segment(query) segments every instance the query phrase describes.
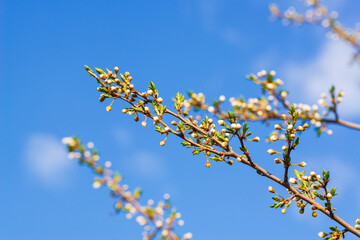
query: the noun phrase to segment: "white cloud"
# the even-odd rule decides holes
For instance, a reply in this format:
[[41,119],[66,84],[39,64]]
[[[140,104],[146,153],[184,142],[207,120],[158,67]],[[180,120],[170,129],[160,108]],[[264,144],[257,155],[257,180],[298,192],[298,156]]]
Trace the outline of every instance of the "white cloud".
[[290,92],[294,93],[299,96],[306,96],[301,100],[316,101],[322,92],[327,92],[331,85],[335,85],[337,90],[344,90],[346,94],[343,102],[339,107],[340,116],[357,116],[360,109],[360,93],[360,69],[359,64],[351,62],[354,52],[352,48],[344,43],[339,41],[327,41],[316,55],[312,58],[304,62],[294,62],[287,64],[283,67],[284,78],[290,86]]
[[29,171],[45,184],[61,184],[65,182],[65,177],[67,173],[71,166],[71,160],[67,158],[67,154],[64,146],[60,140],[51,135],[43,134],[34,134],[29,137],[25,147],[24,155]]

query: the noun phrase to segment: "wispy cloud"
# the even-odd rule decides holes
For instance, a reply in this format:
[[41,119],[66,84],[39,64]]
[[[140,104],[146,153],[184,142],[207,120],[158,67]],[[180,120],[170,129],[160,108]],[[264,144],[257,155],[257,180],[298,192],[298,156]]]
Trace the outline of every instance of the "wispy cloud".
[[304,62],[298,61],[286,64],[283,68],[284,78],[290,85],[290,90],[303,96],[312,101],[316,101],[322,92],[327,92],[331,85],[335,85],[338,90],[344,90],[346,94],[343,102],[339,107],[339,111],[342,115],[351,116],[357,115],[357,114],[360,109],[360,95],[358,94],[360,90],[360,69],[359,65],[355,63],[351,63],[353,53],[353,49],[349,46],[342,42],[331,41],[327,41],[318,53],[312,58]]
[[67,155],[64,146],[59,139],[51,135],[45,134],[32,134],[28,139],[26,143],[24,154],[27,166],[30,172],[34,175],[46,185],[62,184],[66,182],[65,179],[67,173],[71,166],[71,160],[67,158]]

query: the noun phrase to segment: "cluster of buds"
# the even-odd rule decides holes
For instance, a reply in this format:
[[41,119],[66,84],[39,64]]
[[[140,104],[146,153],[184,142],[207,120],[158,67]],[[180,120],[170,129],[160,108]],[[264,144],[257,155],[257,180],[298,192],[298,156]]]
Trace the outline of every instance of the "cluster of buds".
[[[77,159],[80,163],[88,166],[94,170],[98,177],[93,181],[93,187],[97,189],[103,186],[107,186],[111,192],[111,196],[115,197],[114,211],[118,213],[120,212],[124,212],[127,219],[135,218],[139,225],[144,226],[143,239],[147,240],[153,239],[160,229],[161,238],[166,239],[179,240],[181,237],[173,232],[175,225],[181,226],[185,223],[181,218],[181,213],[171,210],[170,198],[170,194],[164,194],[164,199],[157,204],[151,199],[147,201],[147,204],[140,204],[140,198],[142,193],[140,189],[135,189],[133,192],[129,190],[127,185],[121,183],[122,179],[120,174],[115,173],[110,169],[111,165],[111,161],[106,161],[104,166],[98,165],[99,156],[96,150],[94,150],[94,145],[91,141],[84,146],[79,139],[75,137],[67,137],[63,139],[63,143],[66,144],[70,158]],[[191,239],[191,233],[187,233],[180,239]]]
[[[335,209],[331,205],[331,201],[333,197],[337,195],[336,191],[336,187],[331,189],[330,190],[327,186],[330,180],[330,173],[324,170],[321,176],[316,174],[314,171],[310,172],[310,175],[308,176],[305,175],[305,171],[300,172],[294,169],[294,171],[296,178],[290,178],[290,184],[297,184],[295,187],[302,193],[307,196],[311,197],[313,200],[318,199],[325,202],[325,207],[320,208],[325,208],[331,212]],[[303,200],[299,200],[298,206],[300,209],[300,213],[304,213],[304,207],[307,205],[303,203]],[[312,205],[311,209],[313,210],[313,216],[316,217],[317,215],[316,210],[321,207]]]
[[271,14],[274,19],[281,19],[284,25],[288,25],[292,23],[300,24],[300,25],[305,23],[321,25],[325,29],[328,31],[327,36],[332,39],[337,40],[341,39],[351,44],[356,50],[354,57],[356,59],[360,62],[360,57],[359,53],[360,45],[360,28],[358,27],[351,29],[345,29],[337,20],[339,14],[335,11],[329,12],[326,6],[322,5],[319,0],[307,0],[303,2],[305,2],[308,7],[304,13],[298,13],[293,6],[289,8],[283,12],[279,10],[278,6],[274,4],[270,4],[269,9]]
[[286,198],[282,197],[279,193],[278,194],[272,186],[269,186],[268,189],[269,192],[276,195],[272,199],[274,200],[274,204],[269,207],[274,208],[276,208],[274,209],[281,208],[281,213],[285,214],[287,210],[287,209],[290,205],[294,197],[292,196],[288,198]]
[[296,111],[293,104],[290,108],[289,115],[283,114],[280,116],[283,121],[283,125],[275,124],[274,127],[275,131],[268,137],[267,142],[275,142],[282,141],[285,143],[281,147],[282,153],[281,151],[277,151],[273,149],[268,149],[267,152],[271,155],[279,154],[282,155],[282,158],[278,157],[274,159],[275,164],[283,163],[286,170],[293,165],[297,165],[303,167],[307,166],[305,162],[303,162],[296,164],[292,164],[290,159],[290,155],[291,151],[295,149],[300,142],[299,137],[296,137],[296,134],[305,130],[310,126],[306,123],[302,125],[296,126],[299,116],[299,112]]
[[[277,19],[279,18],[281,19],[283,24],[286,25],[293,23],[301,24],[306,23],[314,24],[321,23],[325,20],[327,19],[328,13],[328,12],[325,6],[319,4],[319,1],[315,0],[309,0],[311,1],[306,1],[307,5],[311,7],[304,13],[298,13],[294,7],[290,7],[286,10],[284,12],[280,11],[278,6],[276,4],[272,4],[269,6],[270,14],[271,12],[273,18]],[[333,20],[337,17],[333,14]]]
[[318,235],[319,237],[324,239],[325,240],[341,240],[345,238],[346,229],[341,231],[337,228],[339,227],[329,227],[329,228],[331,231],[327,233],[323,232],[319,232]]
[[[106,74],[103,70],[96,68],[96,70],[101,76],[97,76],[90,68],[86,66],[88,73],[96,79],[101,86],[97,89],[102,92],[102,98],[112,98],[113,100],[107,109],[110,110],[115,99],[119,99],[124,101],[132,106],[122,109],[123,114],[135,115],[134,120],[139,122],[141,113],[145,119],[141,123],[142,126],[147,126],[147,119],[153,119],[156,131],[165,135],[165,139],[160,142],[160,146],[165,146],[168,134],[174,134],[186,141],[181,144],[189,148],[193,148],[193,154],[197,155],[202,152],[206,157],[206,162],[205,166],[209,168],[211,165],[209,159],[216,161],[223,161],[230,165],[234,164],[232,160],[224,154],[227,151],[231,151],[230,140],[235,137],[242,141],[246,140],[256,142],[260,141],[260,137],[248,138],[252,134],[247,132],[248,127],[243,128],[242,124],[238,122],[239,120],[236,113],[229,111],[223,119],[218,121],[221,129],[216,129],[216,125],[212,119],[206,116],[202,119],[200,115],[194,117],[188,114],[189,107],[202,108],[205,101],[205,95],[189,92],[190,99],[186,100],[182,94],[178,93],[173,100],[176,113],[168,109],[163,104],[163,99],[159,96],[159,92],[156,88],[154,83],[150,81],[150,85],[147,91],[142,93],[136,90],[129,73],[121,74],[116,67],[114,73],[108,70]],[[164,118],[165,113],[178,119],[171,121],[169,125]],[[225,96],[220,96],[215,105],[218,108],[220,104],[226,100]]]
[[[230,97],[230,101],[232,110],[236,115],[238,120],[245,121],[249,120],[254,121],[267,121],[273,119],[282,119],[283,111],[289,111],[292,104],[298,114],[300,119],[314,125],[319,135],[324,132],[331,135],[333,130],[327,129],[328,123],[336,121],[338,119],[338,115],[336,111],[336,106],[341,102],[344,92],[340,91],[335,97],[334,88],[333,86],[330,90],[330,94],[331,98],[326,99],[326,94],[322,94],[323,97],[319,100],[317,104],[310,105],[301,103],[295,103],[291,104],[287,99],[288,94],[288,90],[278,90],[279,86],[283,85],[283,81],[278,78],[275,78],[277,72],[263,70],[255,74],[250,74],[247,78],[260,85],[263,91],[263,95],[258,98],[250,98],[246,100],[243,97],[239,98]],[[207,105],[205,102],[205,96],[201,93],[197,94],[190,91],[189,95],[191,99],[185,100],[186,111],[190,111],[191,109],[207,111],[221,119],[228,119],[228,113],[221,111],[221,105],[225,100],[225,96],[220,96],[219,99],[214,101],[213,105]],[[335,115],[335,120],[327,118],[331,112]],[[301,126],[296,130],[301,131]]]

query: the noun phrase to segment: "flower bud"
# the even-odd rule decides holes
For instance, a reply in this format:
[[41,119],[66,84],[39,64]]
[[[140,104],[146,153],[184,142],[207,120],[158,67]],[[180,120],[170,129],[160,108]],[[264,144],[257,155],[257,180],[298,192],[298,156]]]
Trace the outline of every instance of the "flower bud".
[[355,225],[355,229],[360,230],[360,225]]
[[112,105],[110,105],[106,107],[106,111],[111,111],[112,107]]
[[139,120],[139,116],[138,115],[134,117],[134,121],[138,122]]
[[222,120],[218,120],[218,124],[221,126],[224,126],[225,124],[226,123]]
[[271,155],[273,155],[277,153],[276,151],[272,149],[268,149],[267,152]]
[[237,162],[241,162],[243,160],[239,157],[237,157]]
[[298,181],[294,178],[290,178],[289,181],[291,184],[296,184],[297,182]]
[[131,74],[129,72],[125,72],[124,76],[125,74],[125,77],[127,77]]
[[300,161],[299,166],[304,167],[306,166],[306,162],[301,162]]
[[329,200],[333,197],[331,193],[328,193],[326,196]]
[[270,187],[269,185],[268,190],[270,193],[275,193],[275,191],[273,187],[271,185]]
[[282,114],[281,117],[283,121],[284,119],[284,122],[287,118],[285,114]]
[[160,142],[160,146],[164,146],[165,144],[165,140],[164,140]]
[[357,224],[360,224],[360,219],[359,217],[356,221]]
[[316,218],[318,214],[316,213],[318,212],[314,211],[312,213],[312,217]]
[[276,164],[280,164],[282,162],[279,157],[277,158],[275,158],[274,161]]
[[283,208],[281,211],[281,213],[285,214],[286,212],[286,208]]
[[292,130],[293,129],[293,125],[291,124],[289,124],[287,128],[288,130]]
[[260,140],[260,138],[258,137],[256,137],[252,139],[252,141],[257,142],[261,141]]
[[209,161],[206,162],[206,167],[209,168],[211,167],[211,165]]
[[275,124],[274,127],[276,130],[281,130],[282,129],[280,125],[279,124]]
[[282,145],[282,150],[285,151],[289,148],[285,145],[283,147]]
[[277,136],[273,135],[270,137],[270,141],[274,142],[278,140],[279,138]]
[[303,131],[305,129],[301,126],[299,126],[295,129],[298,131]]
[[323,238],[327,236],[328,234],[324,232],[319,232],[318,235],[320,238]]
[[144,127],[148,124],[146,123],[148,122],[144,121],[140,124]]
[[308,122],[307,124],[306,122],[303,126],[304,129],[308,128],[309,126]]
[[107,79],[106,75],[104,74],[100,74],[100,78],[104,80]]

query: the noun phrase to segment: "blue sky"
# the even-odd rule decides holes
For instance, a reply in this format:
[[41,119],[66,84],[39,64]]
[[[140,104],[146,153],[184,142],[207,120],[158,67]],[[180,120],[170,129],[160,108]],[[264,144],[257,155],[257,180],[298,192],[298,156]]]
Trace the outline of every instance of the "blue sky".
[[[227,97],[235,96],[256,97],[260,92],[257,87],[245,79],[246,74],[264,69],[274,69],[290,91],[290,100],[312,103],[333,84],[347,92],[340,114],[350,120],[360,122],[359,110],[360,67],[349,63],[352,49],[345,44],[328,40],[323,29],[315,26],[287,27],[269,20],[268,5],[271,1],[198,0],[128,1],[93,0],[83,1],[27,1],[1,0],[0,5],[0,69],[1,73],[0,116],[0,148],[1,152],[0,185],[0,239],[12,240],[23,239],[118,239],[140,239],[142,227],[120,215],[110,215],[114,203],[106,189],[94,190],[91,185],[94,176],[91,171],[67,159],[60,142],[62,137],[76,134],[86,141],[94,141],[104,160],[111,160],[114,168],[122,173],[131,188],[141,186],[144,191],[143,199],[159,200],[166,191],[171,194],[173,203],[182,214],[186,223],[178,232],[192,232],[195,239],[309,239],[332,224],[327,218],[320,216],[314,220],[309,213],[300,216],[293,207],[285,216],[268,206],[273,203],[266,187],[273,184],[241,165],[229,166],[214,163],[211,169],[206,169],[202,157],[192,157],[191,152],[181,148],[179,139],[170,137],[165,148],[158,146],[163,137],[154,132],[151,126],[143,128],[121,112],[123,104],[115,103],[111,113],[105,111],[106,104],[98,103],[97,85],[82,68],[84,64],[94,67],[111,68],[117,65],[122,72],[129,71],[138,87],[145,89],[150,81],[154,81],[167,103],[179,91],[185,93],[188,89],[205,93],[209,101],[223,94]],[[302,143],[295,153],[294,158],[308,163],[307,170],[334,170],[333,181],[337,183],[340,195],[335,200],[340,215],[353,224],[355,219],[360,217],[360,187],[355,184],[360,166],[358,132],[333,126],[334,135],[317,138],[311,130],[303,134]],[[337,9],[344,25],[352,27],[357,22],[360,5],[356,0],[328,1],[330,6]],[[262,143],[250,146],[259,163],[274,172],[279,172],[266,152],[269,145]],[[263,138],[270,130],[257,123],[252,131]],[[283,9],[291,5],[301,6],[300,2],[279,0],[279,4]]]

